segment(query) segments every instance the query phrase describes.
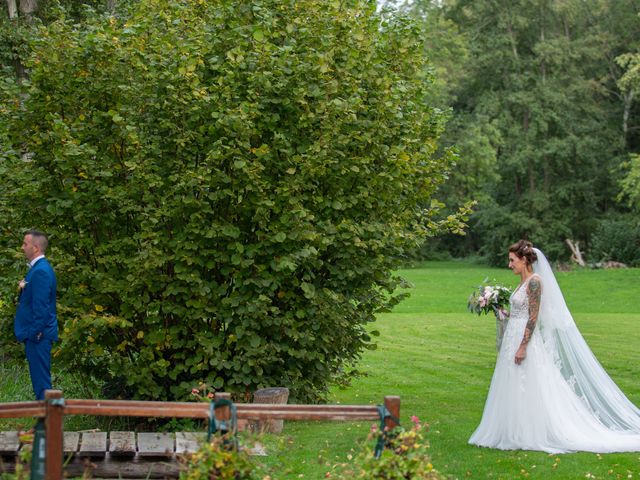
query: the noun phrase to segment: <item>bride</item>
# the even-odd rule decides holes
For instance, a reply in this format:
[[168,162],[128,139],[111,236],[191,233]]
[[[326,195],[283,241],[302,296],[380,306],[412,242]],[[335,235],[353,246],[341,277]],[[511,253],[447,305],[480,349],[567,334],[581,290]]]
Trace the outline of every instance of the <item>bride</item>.
[[548,262],[540,250],[533,248],[530,242],[521,240],[509,248],[509,268],[522,279],[511,297],[509,319],[504,335],[480,424],[469,440],[470,444],[501,449],[539,450],[551,453],[559,453],[576,451],[607,452],[640,451],[640,410],[629,401],[607,374],[594,356],[576,327]]

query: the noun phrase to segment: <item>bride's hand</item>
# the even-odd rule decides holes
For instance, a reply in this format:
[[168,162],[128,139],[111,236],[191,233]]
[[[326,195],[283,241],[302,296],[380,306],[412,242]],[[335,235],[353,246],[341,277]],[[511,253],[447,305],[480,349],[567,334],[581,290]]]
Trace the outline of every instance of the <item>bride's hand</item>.
[[526,358],[526,347],[525,345],[521,345],[516,353],[515,358],[515,363],[519,365],[523,362],[522,361]]

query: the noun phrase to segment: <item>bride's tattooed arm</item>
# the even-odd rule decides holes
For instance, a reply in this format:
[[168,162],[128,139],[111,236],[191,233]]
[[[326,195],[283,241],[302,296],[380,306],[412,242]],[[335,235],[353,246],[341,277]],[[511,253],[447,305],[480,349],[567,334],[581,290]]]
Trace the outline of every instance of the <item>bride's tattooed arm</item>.
[[540,280],[536,275],[529,280],[527,291],[529,307],[529,318],[525,330],[521,345],[527,345],[537,324],[541,295],[541,284]]
[[522,340],[519,348],[515,356],[515,363],[519,365],[526,357],[526,349],[537,323],[540,304],[541,292],[542,287],[540,279],[538,276],[533,276],[529,281],[527,287],[527,292],[529,308],[529,315]]

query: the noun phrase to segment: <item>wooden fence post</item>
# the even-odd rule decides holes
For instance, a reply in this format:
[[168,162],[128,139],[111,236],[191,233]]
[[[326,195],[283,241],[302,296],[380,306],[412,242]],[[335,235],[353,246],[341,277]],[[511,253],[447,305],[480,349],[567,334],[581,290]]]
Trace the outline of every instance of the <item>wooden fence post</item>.
[[400,396],[384,396],[384,404],[387,410],[395,419],[390,417],[385,417],[385,428],[389,431],[399,425],[400,413]]
[[[225,406],[216,409],[216,419],[222,421],[229,422],[231,417],[231,412],[229,406]],[[224,392],[216,392],[214,395],[214,401],[223,399],[227,400],[231,400],[231,394]]]
[[61,480],[63,477],[63,431],[64,401],[62,391],[58,390],[47,390],[45,393],[45,446],[46,450],[45,465],[45,480]]

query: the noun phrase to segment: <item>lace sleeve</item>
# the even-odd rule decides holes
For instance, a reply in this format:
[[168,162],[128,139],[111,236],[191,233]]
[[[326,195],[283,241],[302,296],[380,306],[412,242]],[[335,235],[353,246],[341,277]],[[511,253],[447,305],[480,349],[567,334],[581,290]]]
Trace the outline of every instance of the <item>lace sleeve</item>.
[[527,345],[537,324],[540,305],[542,287],[540,277],[536,275],[532,276],[527,285],[528,309],[528,320],[525,329],[523,339],[520,345]]

